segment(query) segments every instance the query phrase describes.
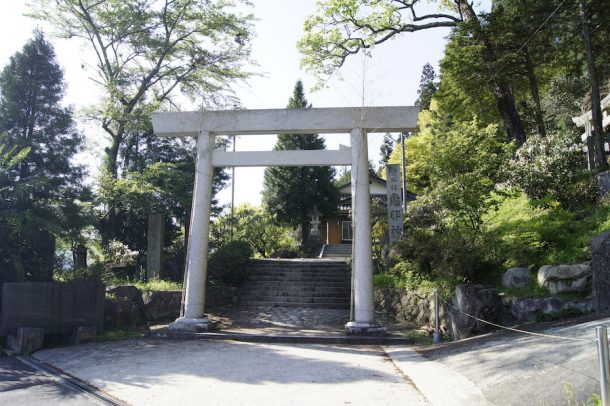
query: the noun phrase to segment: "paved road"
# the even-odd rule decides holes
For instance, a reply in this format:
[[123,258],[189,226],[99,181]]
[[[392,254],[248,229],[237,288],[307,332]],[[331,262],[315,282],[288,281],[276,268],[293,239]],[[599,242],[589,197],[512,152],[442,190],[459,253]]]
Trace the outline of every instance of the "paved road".
[[159,340],[132,340],[112,343],[100,343],[38,351],[36,357],[88,382],[117,398],[134,405],[247,405],[284,406],[339,405],[362,406],[427,405],[428,403],[408,379],[401,374],[380,347],[349,347],[322,345],[289,345],[197,340],[185,341]]
[[580,404],[599,391],[597,353],[594,334],[596,325],[610,325],[610,318],[561,325],[533,327],[536,332],[580,339],[576,341],[510,333],[500,333],[433,347],[346,347],[326,345],[287,345],[216,341],[135,340],[111,343],[90,344],[39,351],[35,356],[133,405],[188,405],[192,404],[255,405],[416,405],[468,406],[489,405],[552,405]]
[[100,405],[86,395],[76,391],[62,384],[59,380],[38,371],[16,359],[11,357],[0,357],[0,405],[39,406],[57,405],[74,406],[83,406]]
[[[433,404],[454,405],[468,404],[523,405],[548,405],[584,404],[593,393],[600,394],[597,349],[595,340],[595,326],[610,324],[610,318],[598,320],[535,328],[536,332],[586,340],[578,341],[557,339],[513,333],[500,333],[453,343],[438,347],[419,348],[417,352],[411,349],[387,348],[388,353]],[[442,400],[443,392],[458,394]],[[450,387],[457,382],[457,387]]]

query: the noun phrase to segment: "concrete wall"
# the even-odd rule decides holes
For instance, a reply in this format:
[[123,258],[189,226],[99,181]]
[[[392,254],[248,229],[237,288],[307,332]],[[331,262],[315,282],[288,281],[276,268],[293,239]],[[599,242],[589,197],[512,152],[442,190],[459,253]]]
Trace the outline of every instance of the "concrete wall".
[[71,334],[76,326],[96,326],[99,332],[103,329],[103,322],[105,287],[102,283],[92,282],[71,282],[67,283],[47,282],[26,282],[24,283],[4,283],[2,290],[2,306],[0,324],[0,336],[14,333],[18,327],[28,327],[43,328],[46,333],[60,333]]

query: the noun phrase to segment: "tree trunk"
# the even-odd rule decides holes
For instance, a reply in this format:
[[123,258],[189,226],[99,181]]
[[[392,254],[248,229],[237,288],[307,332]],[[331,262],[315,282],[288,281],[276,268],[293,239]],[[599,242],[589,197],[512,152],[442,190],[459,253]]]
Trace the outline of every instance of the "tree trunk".
[[515,105],[514,97],[507,82],[497,75],[495,64],[497,63],[497,59],[493,45],[483,28],[480,21],[470,3],[466,0],[458,0],[457,3],[464,16],[464,18],[472,22],[472,36],[483,45],[483,58],[489,69],[488,75],[493,78],[493,92],[496,99],[497,106],[508,135],[509,139],[514,139],[519,147],[525,142],[526,136],[523,124]]
[[[117,215],[116,202],[113,200],[108,202],[109,206],[109,210],[104,219],[101,220],[102,223],[100,229],[103,244],[106,245],[110,241],[116,238],[117,233]],[[118,154],[121,142],[121,139],[116,135],[112,137],[111,147],[106,148],[106,168],[108,173],[114,180],[118,179]]]
[[599,87],[595,67],[587,16],[586,4],[586,0],[580,0],[580,15],[582,24],[584,45],[587,61],[587,67],[591,85],[592,123],[592,135],[595,153],[596,169],[603,169],[607,166],[607,162],[605,158],[604,142],[605,140],[603,128]]
[[538,132],[541,137],[546,137],[546,131],[545,127],[543,114],[540,101],[539,90],[537,80],[532,62],[529,53],[528,48],[524,47],[525,66],[530,86],[530,89],[534,103],[535,113],[535,117],[538,129]]
[[309,227],[309,223],[307,222],[305,222],[301,224],[301,232],[302,244],[304,244],[308,242]]
[[509,139],[515,139],[518,148],[525,142],[526,138],[524,127],[519,114],[516,108],[513,95],[509,88],[508,84],[505,81],[499,80],[494,85],[494,94],[496,98],[497,106],[506,129]]

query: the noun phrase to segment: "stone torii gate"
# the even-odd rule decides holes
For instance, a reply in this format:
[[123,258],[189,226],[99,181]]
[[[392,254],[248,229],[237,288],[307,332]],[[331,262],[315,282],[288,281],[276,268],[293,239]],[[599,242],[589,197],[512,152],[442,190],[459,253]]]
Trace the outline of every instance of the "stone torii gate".
[[[413,131],[416,126],[419,109],[415,107],[365,107],[361,108],[328,108],[206,111],[153,113],[152,121],[155,135],[165,137],[183,137],[188,136],[197,138],[197,155],[186,269],[187,274],[184,316],[171,323],[169,328],[192,331],[208,331],[209,321],[204,313],[207,272],[207,259],[212,191],[213,167],[266,166],[319,166],[342,165],[351,166],[351,180],[353,232],[353,258],[352,267],[354,308],[350,320],[346,325],[346,334],[373,333],[384,329],[374,321],[373,277],[367,132],[394,132]],[[231,152],[215,148],[215,135],[279,134],[295,134],[350,133],[350,147],[341,146],[339,150],[322,150]]]

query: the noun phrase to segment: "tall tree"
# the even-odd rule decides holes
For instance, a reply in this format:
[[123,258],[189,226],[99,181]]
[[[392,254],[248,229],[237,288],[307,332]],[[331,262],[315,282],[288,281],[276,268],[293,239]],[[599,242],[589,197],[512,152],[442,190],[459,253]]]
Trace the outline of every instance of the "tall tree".
[[496,74],[498,63],[498,51],[486,28],[487,23],[485,15],[476,13],[470,0],[453,0],[438,2],[442,9],[438,13],[420,14],[419,9],[423,2],[419,0],[358,0],[347,2],[326,0],[319,2],[318,13],[305,21],[305,37],[297,44],[303,56],[302,65],[322,80],[331,75],[340,68],[348,57],[371,48],[405,32],[413,32],[440,27],[461,28],[478,46],[476,55],[483,63],[482,73],[489,79],[486,83],[494,97],[497,109],[509,137],[521,145],[526,137],[524,126],[516,107],[510,83],[505,76]]
[[380,147],[380,154],[381,158],[379,162],[380,166],[379,167],[379,172],[383,171],[384,168],[391,156],[395,146],[395,142],[390,133],[385,133],[383,141]]
[[[332,167],[270,167],[265,170],[263,193],[263,202],[267,209],[282,223],[300,228],[303,243],[307,241],[310,224],[310,214],[315,206],[324,217],[329,217],[336,212],[338,204],[338,191],[333,183],[335,171]],[[273,150],[304,150],[325,149],[325,141],[316,134],[280,134]],[[295,86],[293,94],[289,101],[287,107],[291,109],[299,109],[310,108],[311,104],[306,100],[302,83],[299,79]]]
[[429,109],[431,100],[437,90],[436,77],[434,69],[430,63],[426,63],[423,68],[422,71],[419,88],[417,92],[418,94],[418,98],[415,102],[415,105],[420,107],[422,109]]
[[[202,107],[216,107],[225,103],[233,105],[236,101],[230,90],[230,82],[248,77],[242,66],[249,61],[252,17],[235,11],[235,5],[242,3],[249,4],[244,0],[33,0],[31,16],[52,23],[63,37],[83,39],[96,57],[94,81],[103,89],[104,98],[91,112],[92,117],[97,120],[110,138],[110,145],[105,151],[105,169],[109,177],[116,179],[122,175],[121,164],[129,163],[138,144],[137,136],[141,133],[142,123],[148,121],[151,112],[165,106],[175,106],[174,98],[181,92],[202,101]],[[115,201],[108,203],[108,238],[113,238],[117,231]]]
[[73,163],[74,156],[80,149],[82,138],[75,128],[70,107],[61,106],[65,85],[62,71],[55,59],[55,53],[50,43],[46,41],[42,32],[36,31],[33,39],[27,42],[21,51],[12,56],[9,63],[0,74],[0,131],[5,144],[18,149],[29,149],[29,154],[16,165],[12,166],[5,175],[7,182],[27,184],[27,188],[12,199],[3,200],[1,204],[3,237],[0,243],[0,256],[3,266],[14,268],[25,277],[45,281],[52,277],[55,246],[55,238],[61,227],[70,227],[64,220],[74,217],[75,202],[83,199],[83,169]]

